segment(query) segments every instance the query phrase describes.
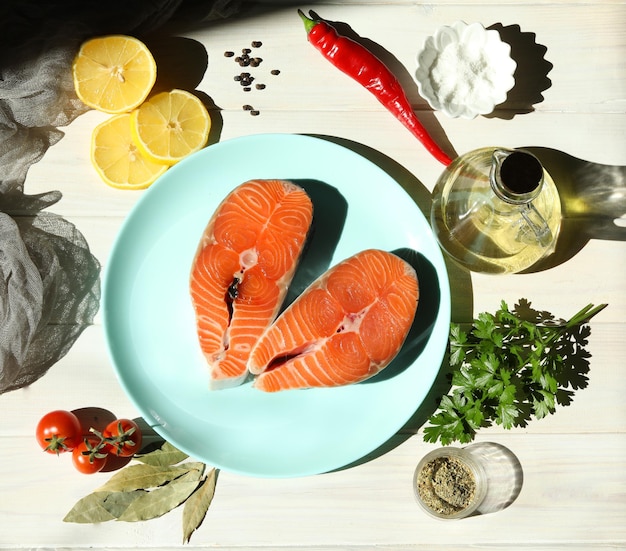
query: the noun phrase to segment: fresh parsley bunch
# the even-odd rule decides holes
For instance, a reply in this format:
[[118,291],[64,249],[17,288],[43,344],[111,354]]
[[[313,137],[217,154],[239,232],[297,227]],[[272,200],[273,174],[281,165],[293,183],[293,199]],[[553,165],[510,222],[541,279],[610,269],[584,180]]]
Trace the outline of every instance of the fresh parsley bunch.
[[574,390],[587,386],[590,355],[585,349],[590,330],[586,323],[608,305],[604,304],[598,306],[588,305],[567,321],[555,319],[550,313],[533,310],[527,300],[520,300],[511,312],[504,300],[495,314],[481,313],[466,331],[458,324],[451,324],[448,350],[451,373],[451,389],[441,399],[438,410],[430,417],[429,424],[424,431],[424,439],[429,442],[440,441],[443,446],[455,441],[465,443],[473,441],[477,429],[497,424],[507,429],[517,426],[525,426],[533,417],[539,419],[554,412],[557,404],[566,405],[571,402]]

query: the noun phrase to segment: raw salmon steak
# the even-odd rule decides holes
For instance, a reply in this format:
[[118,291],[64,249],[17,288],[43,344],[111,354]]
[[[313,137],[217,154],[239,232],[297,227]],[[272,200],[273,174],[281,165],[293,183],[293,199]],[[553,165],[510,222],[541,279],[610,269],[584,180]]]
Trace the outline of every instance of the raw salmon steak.
[[371,249],[360,252],[329,269],[307,288],[271,325],[253,348],[248,363],[250,373],[258,375],[253,385],[258,389],[269,392],[300,388],[340,386],[360,382],[380,372],[399,353],[415,317],[419,296],[418,278],[414,268],[398,256],[381,250]]
[[313,208],[310,198],[302,188],[291,182],[280,180],[251,180],[234,189],[220,204],[210,220],[201,238],[191,270],[190,289],[200,347],[209,366],[209,387],[213,389],[235,386],[243,382],[247,375],[247,362],[251,349],[260,336],[276,317],[284,299],[304,246],[312,220]]

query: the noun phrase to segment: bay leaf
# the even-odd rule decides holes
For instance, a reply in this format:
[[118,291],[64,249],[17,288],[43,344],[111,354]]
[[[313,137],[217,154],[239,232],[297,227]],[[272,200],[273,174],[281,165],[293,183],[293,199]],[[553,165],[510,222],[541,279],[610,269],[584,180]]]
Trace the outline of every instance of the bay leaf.
[[199,485],[201,474],[199,470],[191,470],[189,472],[165,485],[144,494],[133,501],[119,518],[120,521],[132,522],[148,520],[159,517],[177,507],[186,500]]
[[141,489],[146,489],[155,488],[173,480],[185,474],[190,470],[198,470],[198,465],[204,465],[196,462],[173,466],[162,466],[143,464],[130,465],[122,469],[116,473],[102,486],[95,491],[131,491]]
[[111,492],[94,492],[80,499],[66,515],[63,520],[64,522],[81,523],[99,523],[114,520],[116,517],[108,511],[104,504],[105,500],[111,495]]
[[144,490],[136,490],[134,491],[127,491],[111,492],[109,496],[104,499],[103,506],[110,514],[116,518],[120,517],[132,502],[140,496],[147,492]]
[[186,462],[178,466],[185,467],[186,467],[190,470],[196,470],[200,472],[199,479],[204,473],[207,465],[201,462],[189,461],[191,462]]
[[135,459],[146,464],[160,466],[165,466],[174,465],[188,458],[188,455],[176,448],[168,442],[166,440],[160,448],[143,455],[135,455]]
[[182,525],[183,523],[183,543],[189,543],[191,536],[203,522],[209,507],[213,499],[215,491],[217,474],[216,469],[213,467],[202,481],[200,485],[186,501],[183,510]]

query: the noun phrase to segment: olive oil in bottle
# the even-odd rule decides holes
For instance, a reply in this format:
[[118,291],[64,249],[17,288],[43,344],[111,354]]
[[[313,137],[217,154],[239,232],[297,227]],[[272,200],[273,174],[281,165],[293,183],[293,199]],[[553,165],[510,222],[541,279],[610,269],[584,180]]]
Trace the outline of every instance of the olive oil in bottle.
[[561,223],[561,205],[558,191],[553,181],[535,156],[521,149],[490,148],[474,150],[454,160],[441,175],[434,189],[430,223],[442,248],[456,261],[471,271],[495,274],[514,273],[523,271],[553,252]]

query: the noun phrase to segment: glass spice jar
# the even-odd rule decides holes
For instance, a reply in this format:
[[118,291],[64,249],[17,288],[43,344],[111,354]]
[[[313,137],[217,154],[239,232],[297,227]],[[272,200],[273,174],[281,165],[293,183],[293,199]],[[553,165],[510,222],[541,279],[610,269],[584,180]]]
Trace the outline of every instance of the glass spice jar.
[[461,519],[476,514],[487,493],[488,487],[488,480],[482,464],[469,452],[462,448],[450,447],[444,447],[432,451],[422,458],[415,471],[413,483],[416,500],[423,510],[432,516],[441,519]]

